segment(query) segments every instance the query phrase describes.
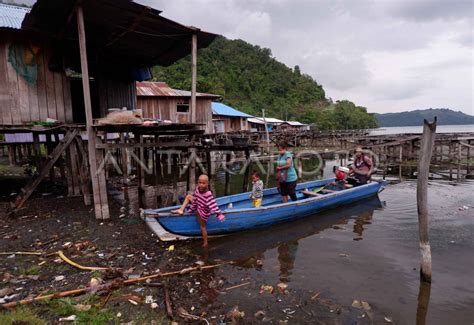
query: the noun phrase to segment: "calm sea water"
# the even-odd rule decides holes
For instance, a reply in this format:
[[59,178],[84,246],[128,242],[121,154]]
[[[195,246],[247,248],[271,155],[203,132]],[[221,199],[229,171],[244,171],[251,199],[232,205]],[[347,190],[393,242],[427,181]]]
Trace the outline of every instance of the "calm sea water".
[[[384,127],[376,129],[370,131],[370,135],[380,135],[393,134],[416,133],[422,133],[424,127],[420,126],[409,126],[407,127]],[[474,132],[474,125],[441,125],[437,127],[437,133],[461,133]]]

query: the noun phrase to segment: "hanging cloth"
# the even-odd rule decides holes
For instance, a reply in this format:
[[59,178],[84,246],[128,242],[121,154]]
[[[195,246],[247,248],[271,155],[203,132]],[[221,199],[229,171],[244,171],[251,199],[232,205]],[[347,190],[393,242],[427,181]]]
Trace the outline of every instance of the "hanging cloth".
[[13,43],[9,45],[8,60],[17,73],[24,78],[27,82],[31,84],[35,84],[37,79],[37,63],[36,56],[39,51],[38,47],[30,45],[26,45],[19,43]]

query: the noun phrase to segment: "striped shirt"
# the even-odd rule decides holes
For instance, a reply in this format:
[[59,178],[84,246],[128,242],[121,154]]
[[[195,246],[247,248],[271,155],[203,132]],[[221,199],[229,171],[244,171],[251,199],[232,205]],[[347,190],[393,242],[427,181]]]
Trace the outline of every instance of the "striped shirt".
[[219,209],[211,191],[207,190],[206,192],[200,192],[197,187],[193,195],[193,200],[189,209],[188,212],[197,212],[201,219],[207,221],[210,215],[214,213],[218,215],[222,214],[221,210]]
[[253,183],[252,190],[252,194],[251,195],[253,199],[258,199],[263,197],[263,189],[264,185],[262,179],[261,181],[260,179],[254,182]]

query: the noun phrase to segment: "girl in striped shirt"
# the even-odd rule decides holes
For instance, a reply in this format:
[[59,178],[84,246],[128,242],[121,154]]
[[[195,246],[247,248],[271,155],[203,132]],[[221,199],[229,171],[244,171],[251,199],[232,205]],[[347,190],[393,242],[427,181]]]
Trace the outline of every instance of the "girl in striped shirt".
[[182,205],[179,209],[170,211],[173,213],[183,215],[186,207],[190,202],[191,204],[190,208],[185,212],[189,213],[196,212],[203,239],[203,247],[208,247],[208,238],[207,234],[206,223],[210,215],[214,213],[216,214],[219,221],[224,221],[225,219],[224,215],[217,205],[212,193],[209,189],[209,179],[207,175],[199,175],[198,181],[196,189],[193,195],[189,194],[186,197]]

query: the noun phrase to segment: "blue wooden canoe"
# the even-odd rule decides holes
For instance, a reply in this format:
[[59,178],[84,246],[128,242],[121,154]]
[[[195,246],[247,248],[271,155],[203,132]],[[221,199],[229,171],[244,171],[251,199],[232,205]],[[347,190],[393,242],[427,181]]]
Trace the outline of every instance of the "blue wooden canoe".
[[[326,185],[335,180],[331,179],[317,180],[298,184],[296,188],[298,200],[294,202],[282,203],[277,188],[264,189],[263,205],[259,208],[253,208],[249,199],[250,192],[216,198],[217,203],[225,215],[225,221],[221,222],[214,216],[210,217],[207,224],[207,231],[210,236],[223,235],[235,232],[269,226],[274,224],[293,220],[314,214],[319,211],[350,203],[375,195],[382,190],[386,183],[382,181],[377,181],[364,185],[316,196],[303,194]],[[142,215],[148,226],[164,241],[186,239],[201,236],[199,225],[195,215],[175,215],[170,212],[180,206],[173,206],[164,208],[143,210]]]

